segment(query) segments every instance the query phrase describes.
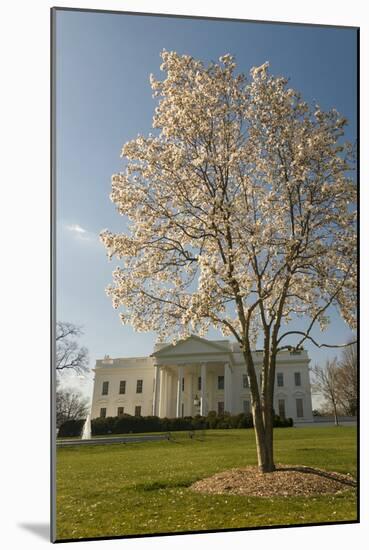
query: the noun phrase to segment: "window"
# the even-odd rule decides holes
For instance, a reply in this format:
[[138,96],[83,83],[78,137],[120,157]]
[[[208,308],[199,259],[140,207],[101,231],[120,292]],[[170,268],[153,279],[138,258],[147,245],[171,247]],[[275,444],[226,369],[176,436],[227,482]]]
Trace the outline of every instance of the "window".
[[295,372],[294,374],[295,382],[295,386],[301,386],[301,373],[299,372]]
[[247,374],[243,374],[243,388],[249,388],[249,380]]
[[225,402],[221,401],[219,402],[218,403],[218,413],[219,415],[224,414],[224,403]]
[[123,416],[124,412],[124,407],[118,407],[117,412],[117,416],[119,417]]
[[243,403],[243,412],[248,415],[249,414],[251,413],[250,402],[249,400],[244,400]]
[[125,380],[121,380],[120,382],[119,393],[121,394],[125,394],[126,392],[126,382]]
[[218,390],[224,390],[224,376],[218,376]]
[[141,406],[135,406],[135,416],[141,416]]
[[142,380],[137,380],[136,391],[136,393],[142,393],[143,387],[143,380],[141,379]]
[[184,377],[182,377],[182,391],[184,391]]
[[200,391],[202,386],[201,385],[201,377],[202,376],[198,377],[198,390]]
[[277,373],[277,386],[279,387],[283,387],[284,385],[284,377],[283,373]]
[[303,400],[302,398],[298,398],[297,400],[296,398],[296,407],[297,417],[300,418],[304,416],[303,411]]
[[108,381],[104,381],[102,385],[102,395],[108,395],[109,383]]
[[106,408],[101,408],[100,411],[100,418],[105,418],[106,416]]
[[285,418],[285,400],[283,399],[279,399],[278,402],[278,413],[281,418]]
[[184,415],[184,403],[182,403],[181,406],[181,416],[183,419]]
[[260,374],[259,377],[259,382],[261,387],[262,385],[263,377],[261,372]]

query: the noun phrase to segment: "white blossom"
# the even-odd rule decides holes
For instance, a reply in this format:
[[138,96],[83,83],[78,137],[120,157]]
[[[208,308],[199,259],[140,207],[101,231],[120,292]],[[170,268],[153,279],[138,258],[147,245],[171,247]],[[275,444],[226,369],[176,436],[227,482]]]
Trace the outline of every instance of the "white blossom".
[[158,102],[153,119],[154,134],[140,136],[123,146],[122,153],[126,166],[122,172],[113,175],[111,198],[118,211],[129,220],[129,230],[124,235],[105,231],[100,235],[109,257],[117,256],[122,265],[113,272],[113,283],[107,290],[114,306],[122,310],[122,321],[141,331],[155,330],[160,337],[180,338],[192,331],[204,334],[211,324],[242,342],[254,340],[261,331],[281,325],[297,316],[309,323],[317,321],[323,330],[327,325],[329,305],[335,305],[349,326],[355,327],[356,264],[355,211],[356,187],[351,175],[352,146],[341,141],[346,121],[335,109],[325,112],[317,105],[309,107],[295,90],[287,87],[287,78],[270,76],[268,63],[252,69],[248,80],[236,71],[233,55],[227,54],[208,66],[189,56],[163,50],[161,70],[167,75],[161,81],[150,75],[151,87]]

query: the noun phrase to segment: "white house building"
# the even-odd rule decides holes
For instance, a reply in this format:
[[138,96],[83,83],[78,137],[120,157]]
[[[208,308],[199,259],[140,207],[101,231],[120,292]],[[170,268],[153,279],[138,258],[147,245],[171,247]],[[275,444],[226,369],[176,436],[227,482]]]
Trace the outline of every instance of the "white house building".
[[[166,417],[193,416],[197,414],[205,415],[210,411],[221,413],[225,411],[234,414],[251,411],[251,397],[245,364],[238,344],[227,340],[211,341],[193,335],[175,344],[158,344],[150,357],[120,358],[113,359],[108,356],[96,362],[91,418],[113,416],[119,416],[123,414]],[[311,394],[308,366],[309,359],[306,351],[285,351],[278,353],[274,399],[274,408],[276,413],[285,418],[292,417],[295,423],[313,421]],[[261,375],[262,351],[252,352],[260,381]]]

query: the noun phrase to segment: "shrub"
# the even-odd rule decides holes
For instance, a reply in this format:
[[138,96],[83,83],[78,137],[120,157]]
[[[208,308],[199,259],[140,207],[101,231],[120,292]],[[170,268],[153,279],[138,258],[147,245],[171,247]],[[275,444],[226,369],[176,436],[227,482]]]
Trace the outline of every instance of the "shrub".
[[63,423],[60,427],[58,433],[58,437],[71,437],[80,436],[82,433],[83,428],[85,421],[85,419],[82,419],[78,420],[68,420]]
[[[229,429],[233,428],[242,429],[253,428],[253,422],[252,415],[243,413],[232,415],[226,411],[224,414],[219,415],[214,411],[210,411],[206,418],[199,415],[192,417],[188,416],[175,418],[160,418],[156,416],[150,416],[144,417],[125,414],[119,417],[96,418],[92,420],[92,435],[125,434],[134,433],[157,432],[184,431],[188,431],[208,429]],[[292,419],[283,419],[276,415],[274,415],[274,427],[288,427],[293,425]],[[79,436],[83,425],[83,420],[78,433],[72,433]],[[71,436],[71,430],[67,433]]]
[[252,428],[253,426],[253,419],[251,414],[241,413],[233,417],[236,423],[235,428]]
[[221,414],[217,415],[216,423],[215,427],[217,428],[215,429],[227,429],[231,427],[231,415],[228,413],[223,413],[225,414]]
[[105,418],[96,418],[91,421],[91,429],[92,435],[105,435],[113,433],[113,428],[116,417],[107,417]]
[[206,429],[208,425],[207,420],[206,418],[199,415],[196,415],[196,416],[192,418],[192,429],[195,430],[199,430]]
[[206,418],[207,427],[210,429],[212,429],[216,428],[217,424],[217,415],[216,411],[209,411]]
[[184,418],[178,417],[180,418],[175,418],[167,419],[168,421],[168,427],[166,431],[180,431],[191,430],[192,428],[192,417],[182,417]]
[[293,419],[291,418],[285,418],[281,417],[278,415],[274,415],[274,419],[273,426],[276,427],[292,427],[293,425]]

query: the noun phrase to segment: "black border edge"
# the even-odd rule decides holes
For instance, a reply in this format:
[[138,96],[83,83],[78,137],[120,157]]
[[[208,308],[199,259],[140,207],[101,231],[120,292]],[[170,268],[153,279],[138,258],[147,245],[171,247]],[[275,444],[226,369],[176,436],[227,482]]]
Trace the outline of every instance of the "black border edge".
[[204,535],[216,533],[241,532],[254,531],[285,529],[305,527],[318,527],[316,526],[324,527],[338,525],[347,525],[360,523],[359,520],[341,520],[343,521],[330,522],[305,523],[289,525],[278,525],[262,526],[235,528],[217,529],[213,529],[201,531],[182,531],[166,533],[136,534],[119,536],[92,537],[73,539],[57,539],[53,542],[57,543],[69,543],[91,541],[114,540],[135,539],[172,536],[189,535]]
[[[357,519],[331,522],[322,522],[303,524],[279,525],[207,530],[203,531],[184,531],[165,533],[138,534],[68,539],[56,539],[56,412],[55,393],[56,389],[55,352],[56,317],[56,138],[56,11],[84,12],[92,13],[145,16],[218,21],[242,23],[246,22],[276,25],[302,26],[355,30],[357,37],[356,61],[357,65],[356,78],[357,94],[357,174],[358,196],[357,200],[358,214],[358,225],[360,229],[360,27],[356,26],[259,20],[160,13],[139,12],[58,6],[50,7],[50,192],[50,233],[51,237],[50,244],[50,278],[51,284],[50,295],[51,299],[50,310],[50,341],[51,384],[50,425],[51,451],[50,474],[51,483],[50,506],[50,542],[55,543],[62,543],[92,541],[149,538],[153,537],[234,532],[241,532],[276,529],[287,529],[299,527],[330,526],[337,525],[360,524],[360,418],[360,352],[359,353],[359,367],[357,373],[357,379],[359,390],[357,417],[357,469],[358,473],[357,496]],[[360,299],[359,295],[360,281],[360,269],[357,278],[358,313],[357,318],[357,339],[360,350]],[[360,268],[360,230],[357,237],[358,255],[358,267]]]
[[145,16],[189,19],[193,19],[241,23],[249,22],[250,23],[276,25],[310,26],[337,29],[360,29],[356,26],[310,23],[303,23],[288,21],[276,21],[264,20],[246,19],[199,15],[174,14],[168,13],[138,12],[132,11],[100,9],[98,8],[79,8],[63,6],[53,6],[52,10],[63,11],[95,13],[123,15]]

